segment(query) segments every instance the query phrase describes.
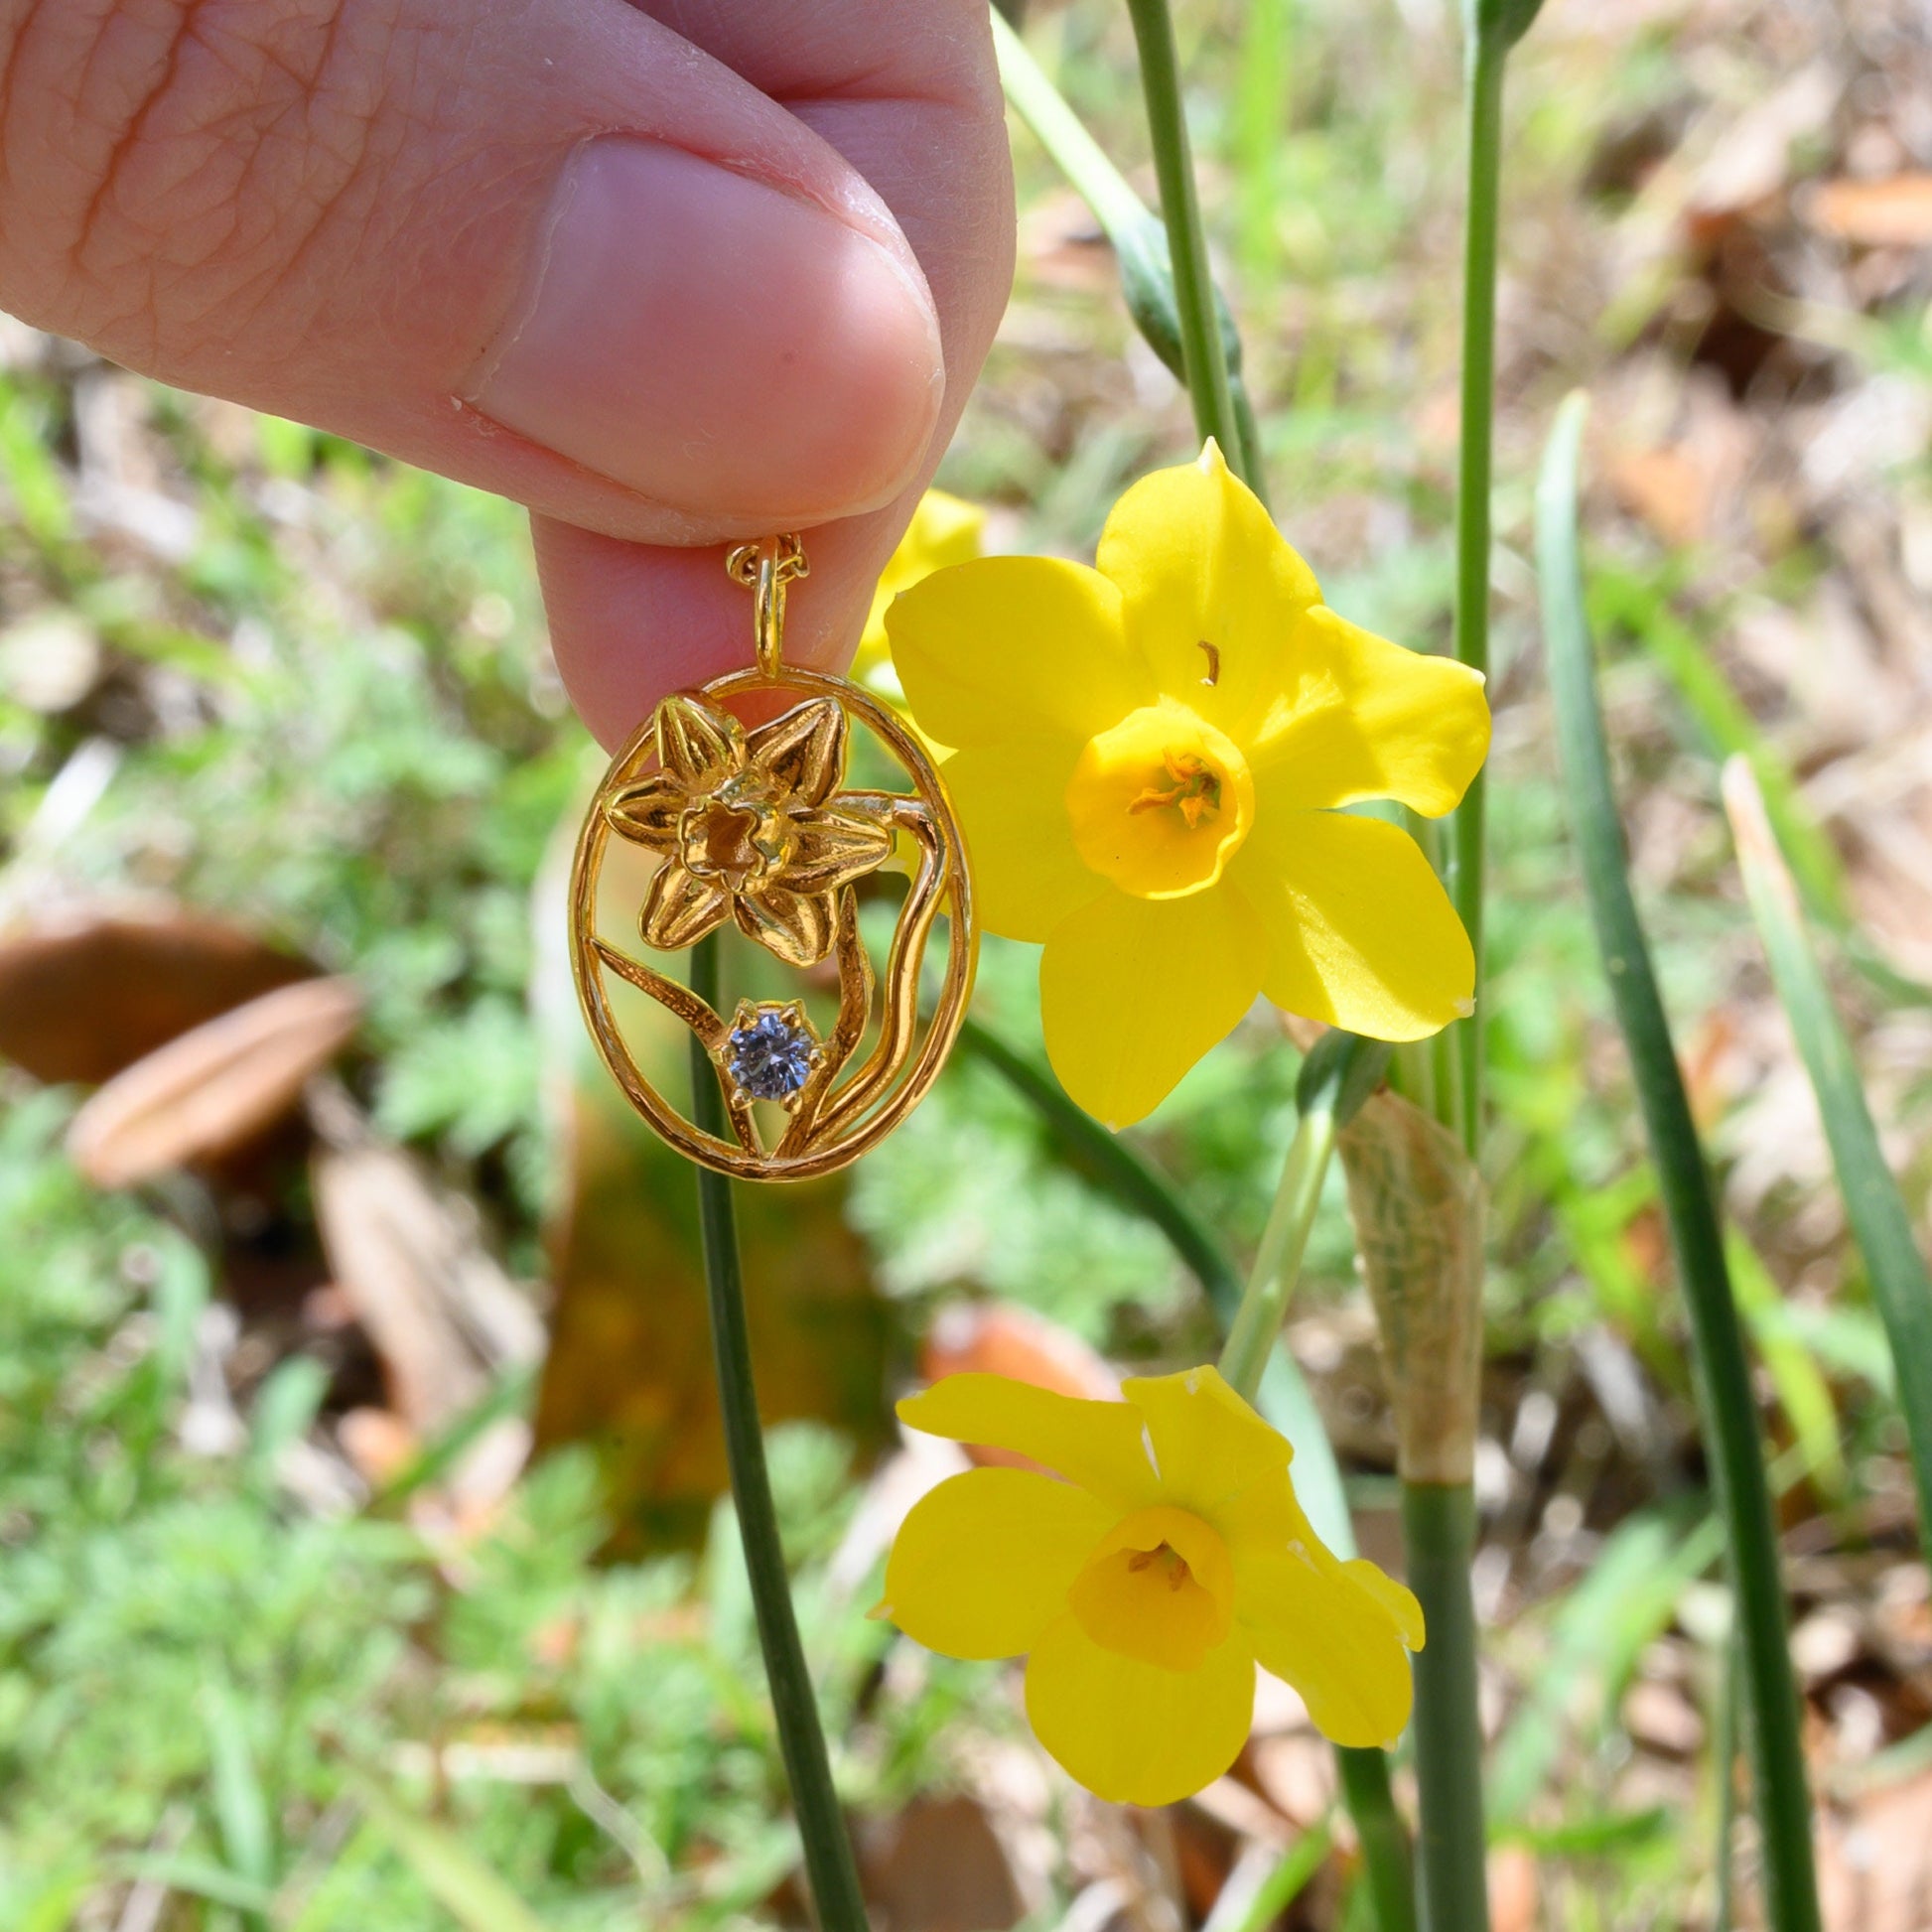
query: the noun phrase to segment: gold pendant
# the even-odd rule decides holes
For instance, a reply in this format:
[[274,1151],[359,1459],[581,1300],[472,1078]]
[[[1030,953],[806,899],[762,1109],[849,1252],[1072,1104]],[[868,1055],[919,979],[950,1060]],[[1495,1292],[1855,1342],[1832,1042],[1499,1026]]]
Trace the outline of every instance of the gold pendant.
[[[571,883],[572,965],[584,1013],[603,1057],[633,1106],[671,1144],[694,1161],[745,1179],[802,1179],[837,1170],[879,1143],[911,1109],[935,1080],[965,1014],[979,942],[963,841],[944,782],[926,750],[886,705],[846,678],[782,664],[785,586],[808,569],[797,537],[737,547],[726,568],[756,593],[757,666],[666,698],[610,765],[578,838]],[[646,948],[680,952],[729,923],[794,970],[836,962],[836,1004],[821,1030],[803,1000],[740,1000],[729,1021],[688,987],[621,948],[598,930],[599,879],[614,834],[661,857],[636,921]],[[719,1080],[732,1141],[694,1125],[645,1079],[612,1013],[610,976],[651,996],[695,1033]],[[911,878],[879,979],[859,933],[859,884],[869,876],[909,857]],[[910,791],[843,789],[853,724],[871,732],[910,780]],[[804,701],[749,730],[722,703],[741,693],[795,690]],[[934,919],[947,916],[944,972],[931,1015],[921,1020],[918,989]]]

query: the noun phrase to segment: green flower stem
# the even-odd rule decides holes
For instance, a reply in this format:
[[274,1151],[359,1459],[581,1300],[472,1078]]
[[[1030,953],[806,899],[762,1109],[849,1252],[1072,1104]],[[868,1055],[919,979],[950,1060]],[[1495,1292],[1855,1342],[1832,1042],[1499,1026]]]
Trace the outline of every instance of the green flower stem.
[[1471,1485],[1403,1482],[1402,1513],[1408,1581],[1425,1612],[1428,1643],[1415,1657],[1416,1699],[1413,1726],[1420,1809],[1418,1852],[1424,1932],[1480,1932],[1489,1925],[1482,1789],[1482,1743],[1477,1701],[1477,1636],[1469,1580],[1476,1535],[1476,1509]]
[[1336,1031],[1325,1035],[1306,1057],[1297,1084],[1298,1122],[1254,1266],[1232,1319],[1219,1365],[1224,1378],[1247,1399],[1253,1402],[1272,1350],[1279,1339],[1334,1149],[1336,1134],[1381,1082],[1391,1051],[1385,1044]]
[[[833,1782],[811,1678],[799,1637],[768,1477],[756,1392],[730,1178],[701,1166],[697,1175],[707,1293],[730,1474],[780,1748],[793,1797],[810,1890],[821,1932],[868,1932],[868,1920],[850,1843]],[[703,1131],[722,1138],[729,1135],[718,1077],[704,1045],[692,1035],[693,1119]],[[720,1005],[718,943],[715,935],[700,942],[692,956],[691,989],[715,1009]]]
[[[1168,231],[1097,143],[1007,21],[996,11],[991,21],[1006,99],[1097,218],[1116,255],[1125,302],[1138,329],[1165,365],[1185,384],[1186,365]],[[1225,302],[1211,290],[1233,407],[1232,437],[1224,440],[1228,462],[1265,503],[1267,499],[1257,421],[1242,375],[1240,340]]]
[[1377,1932],[1418,1932],[1413,1851],[1408,1828],[1394,1801],[1388,1755],[1379,1748],[1334,1747],[1343,1798],[1361,1845],[1367,1891]]
[[[1458,660],[1487,675],[1489,659],[1489,601],[1496,290],[1500,200],[1502,94],[1510,39],[1492,20],[1473,19],[1469,36],[1466,119],[1466,201],[1458,478],[1456,494],[1453,652]],[[1439,1097],[1444,1123],[1456,1128],[1472,1157],[1478,1150],[1482,1084],[1481,1047],[1484,947],[1485,775],[1479,769],[1452,817],[1445,880],[1474,952],[1476,1016],[1456,1024],[1453,1077]]]
[[1220,1357],[1219,1368],[1228,1383],[1251,1402],[1255,1399],[1268,1358],[1282,1332],[1287,1307],[1297,1280],[1334,1147],[1336,1127],[1332,1098],[1324,1094],[1300,1115],[1248,1286],[1240,1301]]
[[1775,1932],[1820,1932],[1811,1812],[1788,1647],[1785,1600],[1746,1354],[1711,1184],[1630,886],[1594,676],[1578,546],[1578,476],[1587,402],[1580,394],[1566,401],[1551,435],[1536,495],[1539,577],[1560,756],[1586,888],[1654,1161],[1691,1326],[1696,1386],[1736,1605],[1747,1744],[1760,1826],[1768,1923]]
[[[970,1015],[961,1027],[959,1045],[994,1069],[1034,1108],[1058,1144],[1066,1163],[1158,1227],[1201,1285],[1223,1325],[1238,1323],[1245,1296],[1239,1276],[1212,1235],[1168,1179],[1126,1141],[1114,1136],[1077,1106],[1046,1070]],[[1343,1559],[1356,1553],[1339,1467],[1311,1395],[1277,1326],[1248,1399],[1296,1445],[1296,1490],[1317,1534]],[[1381,1750],[1336,1748],[1342,1790],[1363,1849],[1378,1932],[1416,1932],[1409,1837],[1393,1796],[1387,1758]],[[1346,1054],[1342,1074],[1323,1077],[1317,1103],[1331,1120],[1344,1119],[1373,1086],[1385,1048],[1333,1035],[1337,1047],[1321,1051],[1326,1062]],[[1284,1308],[1293,1273],[1282,1289]]]
[[1778,992],[1814,1089],[1850,1220],[1889,1341],[1918,1492],[1922,1545],[1932,1538],[1932,1279],[1916,1242],[1910,1216],[1883,1153],[1857,1066],[1805,926],[1797,888],[1776,839],[1759,786],[1745,758],[1734,755],[1725,769],[1724,790],[1746,892]]
[[1187,387],[1201,438],[1215,437],[1231,466],[1243,460],[1243,441],[1230,384],[1184,116],[1173,28],[1167,0],[1127,0],[1139,52],[1143,86],[1164,218],[1168,233]]

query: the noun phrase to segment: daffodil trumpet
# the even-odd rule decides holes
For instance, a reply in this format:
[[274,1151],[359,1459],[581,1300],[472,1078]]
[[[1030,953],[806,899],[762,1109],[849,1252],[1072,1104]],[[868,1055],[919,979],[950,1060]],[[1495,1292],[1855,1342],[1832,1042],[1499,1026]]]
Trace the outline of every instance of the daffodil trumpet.
[[1041,1467],[982,1466],[943,1480],[908,1513],[890,1554],[880,1613],[932,1650],[964,1659],[1026,1655],[1025,1704],[1037,1739],[1073,1778],[1107,1800],[1155,1807],[1196,1792],[1230,1768],[1250,1733],[1258,1664],[1296,1688],[1320,1730],[1340,1744],[1388,1744],[1404,1729],[1411,1709],[1410,1653],[1425,1641],[1416,1598],[1365,1559],[1341,1561],[1320,1542],[1300,1506],[1290,1477],[1291,1446],[1209,1367],[1125,1381],[1120,1402],[1075,1399],[992,1374],[956,1374],[898,1405],[909,1428],[1022,1454]]

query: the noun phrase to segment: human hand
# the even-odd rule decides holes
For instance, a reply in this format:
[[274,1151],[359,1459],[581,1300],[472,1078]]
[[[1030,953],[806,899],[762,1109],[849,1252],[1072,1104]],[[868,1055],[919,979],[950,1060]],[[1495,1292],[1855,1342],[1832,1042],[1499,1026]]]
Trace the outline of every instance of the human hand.
[[146,373],[328,429],[529,504],[557,660],[579,710],[607,745],[622,740],[662,693],[748,661],[750,613],[720,564],[728,540],[800,528],[813,569],[789,605],[788,654],[821,665],[850,650],[876,578],[943,450],[1002,311],[1011,278],[1012,203],[1002,109],[982,0],[0,0],[0,307]]

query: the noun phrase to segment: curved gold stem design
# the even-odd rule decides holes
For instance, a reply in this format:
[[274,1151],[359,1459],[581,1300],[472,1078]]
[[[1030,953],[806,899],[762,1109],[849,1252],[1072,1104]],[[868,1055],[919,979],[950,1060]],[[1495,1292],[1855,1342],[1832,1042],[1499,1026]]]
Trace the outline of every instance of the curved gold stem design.
[[926,941],[943,893],[949,863],[931,819],[917,800],[906,799],[897,809],[894,821],[920,844],[920,866],[899,915],[888,961],[882,1035],[867,1063],[826,1110],[826,1127],[830,1132],[859,1117],[875,1103],[910,1050],[918,1016],[918,985]]

